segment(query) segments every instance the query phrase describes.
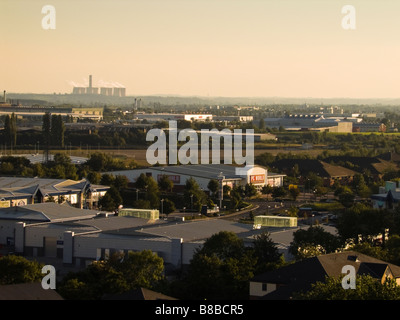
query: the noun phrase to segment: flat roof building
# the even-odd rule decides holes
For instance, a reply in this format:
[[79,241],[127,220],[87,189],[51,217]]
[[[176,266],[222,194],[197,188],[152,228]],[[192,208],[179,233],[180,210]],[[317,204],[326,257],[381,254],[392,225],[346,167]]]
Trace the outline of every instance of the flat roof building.
[[269,173],[266,168],[259,166],[240,167],[231,165],[219,164],[197,164],[193,165],[184,165],[168,166],[150,167],[142,169],[127,170],[108,172],[114,175],[123,175],[127,177],[130,183],[135,183],[136,179],[143,173],[148,176],[153,177],[157,182],[163,175],[167,175],[174,184],[175,191],[182,191],[186,183],[189,178],[194,178],[203,190],[207,190],[209,181],[214,179],[218,180],[222,178],[222,185],[227,185],[231,187],[238,185],[254,184],[258,190],[269,183],[272,186],[282,186],[284,174]]

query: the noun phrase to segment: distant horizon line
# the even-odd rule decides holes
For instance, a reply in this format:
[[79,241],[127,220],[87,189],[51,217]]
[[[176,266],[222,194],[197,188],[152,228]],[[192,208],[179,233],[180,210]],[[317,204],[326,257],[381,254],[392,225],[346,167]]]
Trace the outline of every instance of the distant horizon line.
[[[238,96],[218,95],[212,96],[208,95],[204,95],[188,94],[189,95],[181,94],[157,93],[152,94],[147,94],[127,95],[124,97],[116,97],[119,98],[128,98],[147,97],[145,96],[154,97],[167,97],[190,98],[201,98],[208,99],[215,98],[248,99],[304,99],[304,100],[308,99],[315,100],[321,99],[332,100],[336,99],[337,100],[400,100],[400,96],[398,97],[310,97],[292,96],[288,97],[284,96]],[[41,92],[43,93],[33,92],[9,92],[6,90],[6,95],[48,95],[52,96],[56,95],[83,96],[102,96],[102,94],[83,94],[65,93],[57,92],[49,93]],[[106,97],[112,97],[111,95]]]

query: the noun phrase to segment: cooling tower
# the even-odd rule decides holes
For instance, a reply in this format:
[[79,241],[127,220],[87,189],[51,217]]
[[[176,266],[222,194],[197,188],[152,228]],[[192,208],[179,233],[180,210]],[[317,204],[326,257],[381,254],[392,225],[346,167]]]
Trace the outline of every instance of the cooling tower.
[[100,93],[101,95],[112,96],[113,92],[113,88],[105,87],[101,87],[100,89]]

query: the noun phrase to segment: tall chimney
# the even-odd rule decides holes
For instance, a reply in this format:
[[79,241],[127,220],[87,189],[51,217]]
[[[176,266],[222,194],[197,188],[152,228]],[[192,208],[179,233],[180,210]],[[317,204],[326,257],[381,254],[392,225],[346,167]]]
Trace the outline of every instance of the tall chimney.
[[4,99],[4,103],[6,103],[6,90],[4,90],[3,95]]
[[92,88],[92,75],[89,75],[89,88]]

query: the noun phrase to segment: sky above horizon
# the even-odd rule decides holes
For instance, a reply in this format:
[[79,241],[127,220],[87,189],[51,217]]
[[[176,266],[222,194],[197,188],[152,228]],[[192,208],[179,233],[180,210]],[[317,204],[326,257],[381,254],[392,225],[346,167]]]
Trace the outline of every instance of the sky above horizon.
[[[0,90],[17,93],[71,93],[74,85],[88,85],[88,75],[93,75],[93,86],[125,86],[127,95],[133,96],[162,94],[192,96],[261,97],[368,98],[399,98],[400,70],[400,1],[354,0],[346,1],[330,0],[83,0],[0,0],[0,25],[2,37]],[[345,30],[342,26],[344,5],[352,5],[356,11],[356,30]],[[56,29],[44,30],[41,21],[46,15],[41,12],[44,5],[52,5],[56,11]]]

